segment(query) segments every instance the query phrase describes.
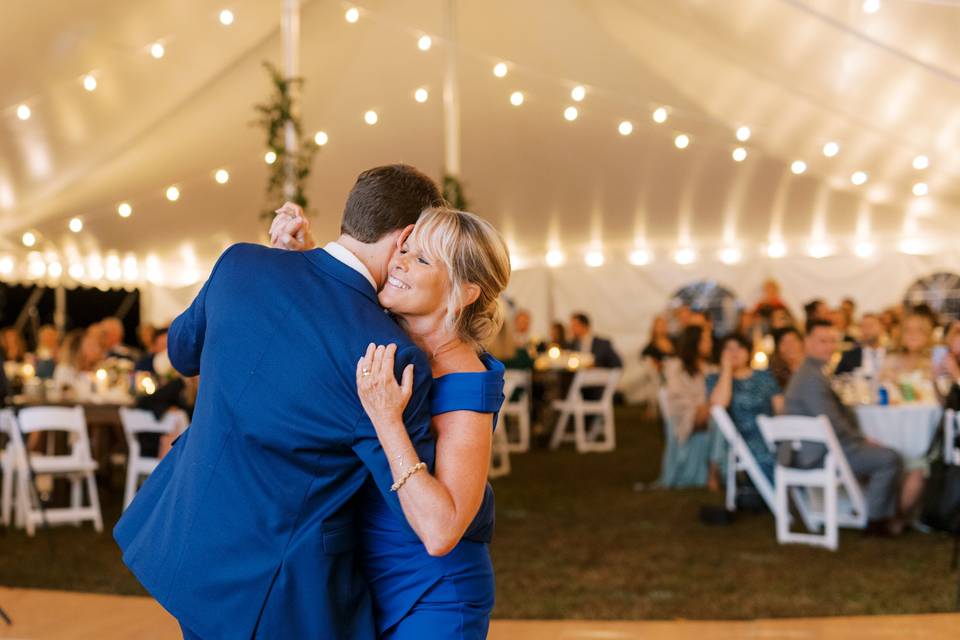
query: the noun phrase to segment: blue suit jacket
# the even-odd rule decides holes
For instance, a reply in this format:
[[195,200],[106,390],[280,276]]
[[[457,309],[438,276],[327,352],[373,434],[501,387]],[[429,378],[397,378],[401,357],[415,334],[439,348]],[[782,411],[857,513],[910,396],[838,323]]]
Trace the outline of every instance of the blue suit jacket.
[[379,306],[374,289],[363,277],[322,250],[298,253],[242,244],[227,249],[193,303],[169,328],[168,347],[171,362],[183,375],[200,375],[200,387],[192,423],[147,481],[113,531],[127,565],[151,594],[189,629],[204,638],[373,638],[375,633],[366,585],[354,565],[354,496],[370,473],[392,507],[401,515],[386,457],[356,394],[355,367],[369,342],[398,344],[397,371],[412,362],[415,366],[414,392],[403,419],[420,456],[432,469],[435,452],[429,430],[431,373],[425,356]]

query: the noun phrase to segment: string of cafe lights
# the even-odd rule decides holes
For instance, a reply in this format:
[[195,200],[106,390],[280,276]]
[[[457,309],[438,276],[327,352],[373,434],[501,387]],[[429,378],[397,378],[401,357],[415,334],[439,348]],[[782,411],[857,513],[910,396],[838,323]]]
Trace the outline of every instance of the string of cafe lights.
[[[632,135],[638,126],[659,127],[673,137],[673,145],[681,152],[697,142],[711,141],[711,136],[694,137],[686,132],[662,127],[675,115],[704,120],[699,114],[688,113],[666,104],[647,104],[647,117],[639,119],[623,119],[616,123],[617,134],[626,137]],[[113,253],[108,256],[110,264],[101,269],[94,265],[103,262],[99,255],[87,257],[88,267],[84,268],[81,261],[74,260],[66,273],[78,283],[85,280],[138,281],[144,272],[138,260],[128,254],[119,270]],[[572,103],[564,107],[562,114],[565,121],[573,123],[581,116],[579,106],[589,95],[601,96],[608,91],[548,75],[550,79],[572,86],[569,93]],[[60,277],[64,271],[60,257],[48,251],[43,258],[38,251],[30,251],[26,272],[31,277]],[[748,125],[740,125],[733,133],[736,143],[726,139],[720,143],[730,146],[731,160],[738,163],[746,161],[750,155],[753,132]],[[539,71],[483,53],[467,52],[492,63],[491,71],[496,78],[502,79],[517,71],[544,76]],[[413,34],[419,51],[429,52],[437,41],[444,43],[442,38],[405,26],[404,30]],[[649,264],[655,257],[653,250],[647,245],[635,247],[628,253],[628,262],[638,266]],[[39,101],[34,97],[2,111],[13,112],[20,121],[30,120]],[[691,246],[681,246],[674,251],[672,257],[677,264],[688,265],[699,259],[698,252]],[[737,246],[728,246],[718,250],[717,259],[726,264],[735,264],[743,258],[743,250]],[[157,39],[143,49],[153,58],[160,61],[166,54],[169,39]],[[776,259],[788,254],[787,244],[780,239],[772,239],[765,247],[766,256]],[[348,23],[355,24],[365,15],[372,15],[371,10],[349,3],[343,17]],[[553,248],[544,255],[543,262],[551,268],[566,264],[566,255],[560,248]],[[584,263],[590,267],[600,267],[606,262],[602,250],[594,248],[583,253]],[[98,72],[92,71],[77,79],[85,92],[94,92],[99,87]],[[21,242],[26,249],[34,249],[43,237],[35,228],[23,232]],[[808,246],[807,254],[818,259],[835,253],[828,245],[814,242]],[[853,253],[863,259],[873,255],[875,247],[869,240],[859,239]],[[133,198],[115,204],[116,214],[127,219],[134,213]],[[17,268],[12,256],[2,256],[0,260],[0,276],[10,276]],[[168,185],[163,191],[164,197],[173,204],[180,199],[182,183]],[[836,157],[841,151],[840,143],[832,139],[823,144],[821,151],[826,158]],[[527,103],[527,94],[521,90],[512,90],[508,96],[509,104],[516,108]],[[83,232],[86,216],[72,216],[67,223],[68,229],[75,234]],[[223,27],[232,26],[236,17],[231,9],[222,9],[216,17]],[[927,155],[917,154],[911,163],[915,171],[926,171],[931,166]],[[869,181],[868,173],[858,170],[848,177],[852,186],[861,187]],[[928,183],[919,179],[910,190],[916,198],[929,196]],[[795,175],[802,175],[809,169],[804,159],[794,159],[789,170]],[[413,91],[413,99],[420,104],[430,99],[429,89],[423,85]],[[373,109],[363,112],[363,122],[374,127],[380,120],[380,114]],[[914,238],[899,246],[903,253],[923,253]],[[231,176],[225,167],[212,172],[213,179],[223,186]],[[323,147],[331,140],[327,131],[319,130],[314,135],[314,143]],[[863,5],[864,13],[875,13],[879,8],[879,1],[866,0]],[[158,280],[156,262],[146,269],[147,279]],[[270,151],[263,156],[264,163],[272,164],[279,160],[274,152]]]

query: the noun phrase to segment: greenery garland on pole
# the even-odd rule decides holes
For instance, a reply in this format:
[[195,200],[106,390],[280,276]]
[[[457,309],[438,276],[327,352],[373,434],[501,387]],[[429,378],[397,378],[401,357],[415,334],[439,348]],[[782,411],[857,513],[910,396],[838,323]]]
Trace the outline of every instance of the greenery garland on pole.
[[468,203],[464,194],[463,185],[457,177],[451,174],[445,173],[443,178],[442,187],[442,194],[445,201],[453,208],[460,211],[468,211]]
[[[296,107],[293,89],[302,86],[303,78],[285,78],[279,69],[271,63],[264,61],[264,65],[270,76],[274,91],[267,102],[254,106],[260,116],[256,123],[263,127],[267,135],[267,148],[276,154],[277,159],[269,165],[266,195],[266,207],[259,216],[268,222],[274,218],[275,210],[287,199],[299,205],[306,211],[308,202],[305,192],[305,185],[310,172],[313,159],[318,147],[311,139],[302,137],[302,126]],[[285,136],[285,129],[288,122],[293,124],[296,137],[301,140],[299,146],[288,160]],[[284,193],[288,161],[293,165],[293,192],[289,194]]]

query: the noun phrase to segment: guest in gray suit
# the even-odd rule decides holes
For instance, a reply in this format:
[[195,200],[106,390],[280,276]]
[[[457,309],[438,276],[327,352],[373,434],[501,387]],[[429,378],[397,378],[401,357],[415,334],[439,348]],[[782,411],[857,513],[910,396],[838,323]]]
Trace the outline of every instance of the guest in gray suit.
[[[896,520],[897,491],[902,467],[899,455],[893,450],[866,439],[861,431],[855,414],[843,404],[833,390],[824,370],[838,346],[838,332],[828,319],[813,319],[808,324],[805,342],[806,359],[790,381],[785,393],[785,413],[789,415],[825,416],[829,419],[854,475],[868,480],[866,495],[868,506],[868,534],[886,536],[898,533],[899,526]],[[807,468],[819,465],[825,452],[821,445],[806,444],[793,456],[792,465]]]

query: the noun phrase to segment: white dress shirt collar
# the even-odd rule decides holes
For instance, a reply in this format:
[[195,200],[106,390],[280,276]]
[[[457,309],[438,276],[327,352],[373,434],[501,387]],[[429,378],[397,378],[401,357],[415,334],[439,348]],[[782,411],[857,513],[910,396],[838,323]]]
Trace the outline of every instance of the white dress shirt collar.
[[322,249],[342,263],[358,272],[361,275],[369,282],[375,291],[377,291],[377,286],[375,281],[367,268],[360,259],[347,248],[335,241],[326,244]]

